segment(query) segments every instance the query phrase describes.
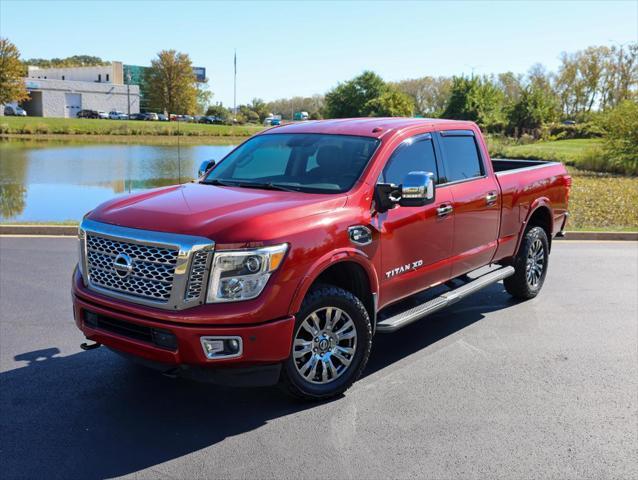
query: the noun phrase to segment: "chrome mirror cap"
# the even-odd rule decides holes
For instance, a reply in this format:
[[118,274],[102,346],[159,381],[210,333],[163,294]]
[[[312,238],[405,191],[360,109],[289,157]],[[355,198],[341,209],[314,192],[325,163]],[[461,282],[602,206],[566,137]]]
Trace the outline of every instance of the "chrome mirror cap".
[[198,170],[198,176],[201,177],[207,173],[216,163],[216,161],[211,159],[212,160],[206,160],[201,163]]
[[434,180],[434,176],[433,172],[416,171],[408,173],[401,187],[401,198],[399,202],[400,206],[422,206],[434,201],[435,193]]

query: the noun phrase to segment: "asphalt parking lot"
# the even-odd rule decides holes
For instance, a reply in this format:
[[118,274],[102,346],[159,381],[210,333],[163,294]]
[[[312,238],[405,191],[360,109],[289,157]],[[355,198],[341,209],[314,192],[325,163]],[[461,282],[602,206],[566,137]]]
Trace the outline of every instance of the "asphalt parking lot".
[[3,478],[103,478],[107,477],[158,478],[423,478],[446,479],[469,478],[638,478],[638,244],[634,242],[555,242],[546,285],[538,298],[524,303],[513,302],[499,283],[449,309],[391,335],[376,337],[369,366],[361,380],[341,398],[324,404],[295,403],[277,389],[234,389],[170,379],[134,366],[104,348],[84,353],[78,346],[84,339],[71,320],[70,276],[77,252],[74,239],[0,237],[0,469]]

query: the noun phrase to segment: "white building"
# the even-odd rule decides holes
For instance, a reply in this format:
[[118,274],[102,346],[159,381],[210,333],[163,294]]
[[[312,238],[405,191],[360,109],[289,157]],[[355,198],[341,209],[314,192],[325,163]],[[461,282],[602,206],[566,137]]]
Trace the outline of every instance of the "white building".
[[116,110],[126,113],[134,114],[140,112],[140,98],[139,85],[118,85],[111,83],[51,79],[25,78],[25,83],[31,98],[21,104],[29,116],[76,118],[78,112],[83,109],[109,111]]
[[[140,104],[144,104],[144,73],[148,67],[125,65],[118,61],[113,61],[110,65],[81,67],[47,68],[29,66],[27,76],[24,80],[32,98],[21,104],[29,116],[58,117],[74,118],[81,109],[109,111],[116,110],[126,113],[134,114],[140,112]],[[193,67],[193,72],[197,81],[205,81],[206,70],[202,67]]]
[[30,79],[47,80],[55,80],[76,81],[102,83],[108,83],[118,85],[124,84],[123,67],[122,63],[113,61],[111,65],[99,66],[76,67],[54,68],[44,68],[29,66],[27,76]]

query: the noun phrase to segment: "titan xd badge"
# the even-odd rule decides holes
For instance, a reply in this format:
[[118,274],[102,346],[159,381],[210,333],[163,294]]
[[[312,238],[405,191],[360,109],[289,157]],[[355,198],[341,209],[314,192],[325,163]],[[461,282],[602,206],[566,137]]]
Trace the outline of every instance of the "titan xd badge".
[[418,268],[423,265],[423,260],[419,259],[411,263],[403,265],[393,269],[386,272],[386,278],[390,278]]

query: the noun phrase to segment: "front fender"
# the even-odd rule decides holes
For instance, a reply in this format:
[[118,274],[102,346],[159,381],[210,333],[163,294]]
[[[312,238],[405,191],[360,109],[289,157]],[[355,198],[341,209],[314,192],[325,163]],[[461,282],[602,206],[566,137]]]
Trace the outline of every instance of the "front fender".
[[317,259],[312,265],[307,275],[303,277],[297,288],[290,306],[289,313],[292,314],[297,313],[301,307],[304,298],[312,285],[321,274],[330,267],[341,262],[355,262],[363,268],[367,276],[371,293],[377,294],[379,289],[379,283],[376,271],[369,256],[363,251],[359,249],[350,247],[332,251]]

